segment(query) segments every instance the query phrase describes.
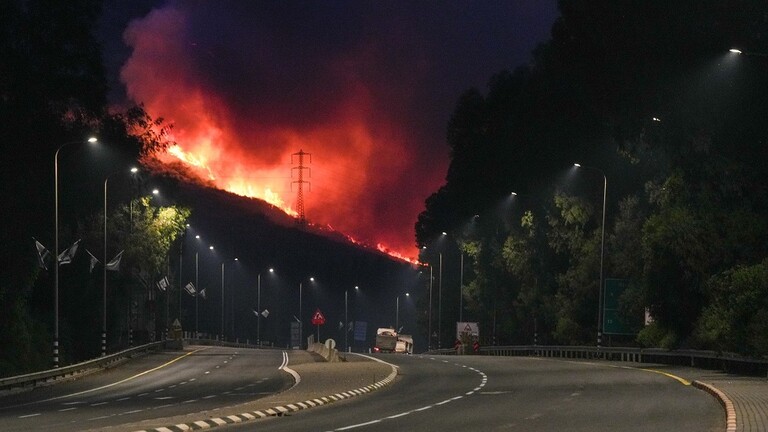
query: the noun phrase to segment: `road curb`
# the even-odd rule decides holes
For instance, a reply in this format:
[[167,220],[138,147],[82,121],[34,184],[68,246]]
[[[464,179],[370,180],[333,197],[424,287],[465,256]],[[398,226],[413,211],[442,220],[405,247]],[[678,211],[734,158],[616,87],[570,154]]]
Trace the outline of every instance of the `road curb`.
[[691,383],[695,387],[703,390],[709,393],[718,399],[718,400],[723,407],[726,415],[726,432],[737,432],[737,420],[734,405],[724,392],[709,384],[696,380]]
[[331,403],[361,395],[380,389],[392,383],[397,375],[397,369],[392,366],[392,372],[385,378],[373,384],[356,389],[327,396],[255,411],[185,423],[135,431],[136,432],[181,432],[195,430],[208,429],[228,424],[240,423],[268,417],[282,416],[294,412],[318,406],[326,405]]

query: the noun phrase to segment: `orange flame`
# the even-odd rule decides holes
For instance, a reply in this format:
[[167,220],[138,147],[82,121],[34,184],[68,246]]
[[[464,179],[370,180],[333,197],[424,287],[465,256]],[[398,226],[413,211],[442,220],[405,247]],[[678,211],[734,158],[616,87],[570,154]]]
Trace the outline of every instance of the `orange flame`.
[[[411,263],[416,261],[406,255],[419,253],[412,241],[412,222],[423,207],[423,199],[442,182],[442,169],[434,168],[428,173],[413,155],[414,134],[391,111],[391,104],[381,99],[385,96],[372,91],[372,83],[367,82],[349,66],[368,59],[362,51],[328,61],[323,74],[339,85],[318,87],[335,90],[318,93],[324,96],[314,103],[298,106],[289,99],[269,98],[243,84],[243,93],[226,92],[206,79],[194,55],[204,55],[199,46],[184,39],[187,17],[184,8],[169,7],[155,10],[142,19],[132,22],[125,34],[126,43],[134,49],[120,72],[130,100],[143,103],[150,115],[165,118],[175,126],[169,139],[178,144],[155,156],[162,163],[181,163],[216,187],[242,196],[260,199],[294,217],[298,216],[296,199],[297,161],[290,156],[301,149],[314,154],[314,164],[305,159],[304,209],[316,228],[332,222],[352,242]],[[371,246],[348,234],[361,238],[376,239],[379,244]],[[433,163],[439,167],[443,159]],[[285,92],[286,97],[297,92]]]

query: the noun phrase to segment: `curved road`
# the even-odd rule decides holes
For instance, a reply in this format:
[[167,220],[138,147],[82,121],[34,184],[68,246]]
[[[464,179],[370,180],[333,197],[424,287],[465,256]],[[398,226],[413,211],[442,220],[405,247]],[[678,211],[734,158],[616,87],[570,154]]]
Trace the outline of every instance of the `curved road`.
[[194,346],[181,351],[169,351],[150,354],[104,372],[93,374],[77,380],[0,397],[0,431],[15,431],[46,430],[61,432],[106,428],[120,424],[220,408],[256,399],[282,391],[293,385],[293,379],[287,374],[278,370],[283,361],[283,351]]
[[[226,431],[264,430],[275,431],[381,431],[404,430],[437,431],[479,430],[496,431],[517,430],[534,431],[658,431],[723,432],[725,424],[723,410],[712,396],[670,376],[657,372],[599,363],[516,357],[452,356],[439,357],[423,356],[381,355],[380,359],[398,365],[400,373],[394,384],[369,394],[287,415],[222,427]],[[278,370],[284,355],[281,351],[237,349],[215,347],[190,347],[184,352],[163,352],[136,359],[113,369],[70,382],[0,397],[0,431],[48,430],[53,431],[122,430],[119,425],[197,412],[202,420],[212,415],[238,414],[228,407],[283,391],[293,384],[292,377]]]
[[468,356],[464,357],[442,357],[381,355],[380,358],[398,365],[401,371],[400,377],[393,385],[369,395],[295,413],[291,415],[266,419],[230,427],[225,430],[314,431],[386,431],[399,430],[444,431],[478,430],[491,431],[521,430],[530,431],[637,431],[722,432],[725,427],[724,411],[712,396],[672,377],[654,371],[611,366],[605,363],[574,362],[548,359]]

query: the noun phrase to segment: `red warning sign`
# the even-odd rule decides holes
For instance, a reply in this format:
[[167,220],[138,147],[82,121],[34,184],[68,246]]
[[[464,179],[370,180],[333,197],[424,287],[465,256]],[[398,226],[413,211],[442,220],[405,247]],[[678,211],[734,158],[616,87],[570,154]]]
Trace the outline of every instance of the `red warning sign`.
[[313,316],[311,320],[312,325],[321,325],[325,324],[325,318],[319,309],[317,309]]

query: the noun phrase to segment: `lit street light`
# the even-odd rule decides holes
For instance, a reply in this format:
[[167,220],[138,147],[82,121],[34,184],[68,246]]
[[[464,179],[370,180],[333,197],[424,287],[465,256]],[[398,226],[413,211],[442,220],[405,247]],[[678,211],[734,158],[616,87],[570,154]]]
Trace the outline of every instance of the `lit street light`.
[[[223,341],[225,340],[224,330],[225,326],[224,327],[225,315],[225,275],[224,277],[225,271],[225,261],[222,261],[221,266],[221,321],[220,340]],[[234,258],[233,262],[234,261],[238,261],[238,258]],[[213,246],[211,246],[210,249],[213,250]]]
[[587,166],[583,166],[575,162],[574,166],[578,168],[590,169],[596,171],[602,175],[604,180],[602,212],[601,233],[601,247],[600,264],[599,287],[598,309],[597,332],[598,332],[597,339],[597,346],[601,347],[602,331],[602,315],[603,279],[604,257],[604,241],[605,227],[606,205],[607,183],[607,177],[603,171],[597,168]]
[[768,53],[761,52],[757,52],[745,51],[735,48],[730,48],[729,52],[739,55],[752,56],[764,57],[768,57]]
[[[195,317],[195,339],[199,338],[199,298],[201,291],[199,283],[199,248],[195,253]],[[211,245],[208,249],[212,250],[215,248]],[[200,235],[196,235],[196,239],[200,239]]]
[[[57,148],[54,157],[54,188],[55,192],[54,229],[54,262],[54,329],[53,352],[53,358],[54,368],[58,368],[59,364],[58,348],[59,336],[59,259],[59,219],[58,215],[59,211],[58,184],[58,155],[62,148],[71,144],[82,143],[81,139],[64,143]],[[98,141],[96,137],[89,137],[86,142],[93,143]]]
[[[438,337],[437,344],[439,349],[441,348],[442,332],[442,274],[443,260],[442,251],[439,254],[439,275],[438,298]],[[448,234],[446,232],[442,232],[442,236],[446,236]]]
[[[106,177],[104,181],[104,210],[103,233],[103,316],[102,324],[101,347],[101,356],[106,356],[107,330],[107,262],[107,204],[108,182],[110,177],[115,174],[122,172],[123,171],[116,171]],[[137,172],[137,168],[133,167],[129,170],[132,174]]]
[[[345,312],[344,315],[345,319],[344,322],[345,344],[345,349],[348,353],[349,351],[348,335],[349,331],[348,308],[348,290],[345,290],[344,301]],[[357,292],[359,290],[359,286],[355,286],[354,288]]]
[[[299,332],[299,343],[300,349],[303,345],[303,330],[304,322],[302,316],[302,299],[303,281],[300,281],[299,286],[299,323],[300,327]],[[314,283],[314,278],[310,276],[309,281]]]
[[[396,315],[395,328],[396,332],[400,333],[399,320],[399,303],[400,295],[399,295],[397,296],[396,297]],[[407,293],[403,294],[407,297],[409,297],[409,293]]]
[[[260,324],[262,317],[262,312],[260,304],[261,298],[261,273],[259,273],[257,279],[257,345],[261,345],[260,334]],[[270,268],[268,271],[271,273],[274,273],[274,269]]]

